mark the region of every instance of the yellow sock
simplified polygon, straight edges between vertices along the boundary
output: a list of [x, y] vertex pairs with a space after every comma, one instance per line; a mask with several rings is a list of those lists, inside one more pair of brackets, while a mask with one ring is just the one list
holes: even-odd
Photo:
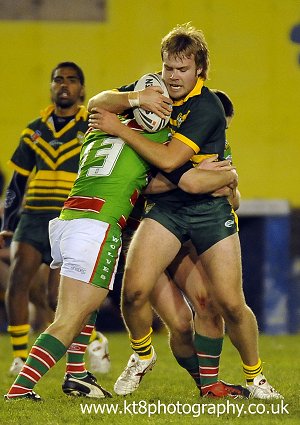
[[133, 338], [129, 337], [131, 344], [132, 349], [138, 354], [141, 360], [143, 360], [150, 359], [152, 355], [152, 342], [151, 335], [154, 329], [150, 328], [150, 332], [144, 337], [135, 341]]
[[255, 377], [262, 373], [263, 368], [262, 365], [261, 359], [259, 359], [257, 364], [252, 366], [245, 365], [243, 362], [243, 369], [246, 379], [247, 384], [249, 385], [253, 384], [253, 381]]
[[13, 357], [15, 358], [19, 357], [23, 359], [25, 361], [28, 355], [28, 345], [30, 326], [29, 324], [23, 324], [25, 325], [20, 325], [12, 326], [14, 325], [9, 325], [7, 329], [9, 334], [10, 334], [10, 340], [12, 345], [13, 351]]

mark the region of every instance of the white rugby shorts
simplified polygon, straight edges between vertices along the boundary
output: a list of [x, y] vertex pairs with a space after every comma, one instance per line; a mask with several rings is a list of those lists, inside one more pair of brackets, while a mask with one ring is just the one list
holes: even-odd
[[100, 221], [87, 218], [68, 220], [64, 220], [56, 218], [49, 222], [49, 234], [51, 249], [52, 260], [50, 267], [53, 269], [61, 267], [61, 275], [76, 279], [103, 288], [112, 290], [122, 244], [121, 235], [121, 228], [117, 225], [111, 225], [105, 222]]

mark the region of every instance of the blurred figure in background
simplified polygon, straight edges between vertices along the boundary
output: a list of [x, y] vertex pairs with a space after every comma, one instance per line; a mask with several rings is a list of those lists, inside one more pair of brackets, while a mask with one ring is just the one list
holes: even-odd
[[[0, 250], [0, 332], [6, 332], [7, 323], [7, 319], [5, 305], [5, 293], [8, 279], [9, 271], [9, 249], [10, 248], [6, 247]], [[4, 205], [3, 196], [5, 185], [5, 178], [4, 174], [0, 168], [0, 227], [3, 219], [1, 219], [3, 212]]]

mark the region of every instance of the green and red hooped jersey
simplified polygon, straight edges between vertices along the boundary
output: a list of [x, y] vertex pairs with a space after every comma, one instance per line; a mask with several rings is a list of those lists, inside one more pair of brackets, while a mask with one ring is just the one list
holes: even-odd
[[[119, 138], [110, 136], [94, 129], [85, 138], [81, 152], [78, 176], [60, 215], [61, 219], [67, 220], [79, 218], [90, 218], [103, 221], [112, 224], [118, 223], [123, 228], [139, 195], [148, 182], [149, 165], [131, 148]], [[169, 129], [165, 128], [156, 133], [141, 132], [142, 135], [158, 143], [165, 143], [170, 138]]]

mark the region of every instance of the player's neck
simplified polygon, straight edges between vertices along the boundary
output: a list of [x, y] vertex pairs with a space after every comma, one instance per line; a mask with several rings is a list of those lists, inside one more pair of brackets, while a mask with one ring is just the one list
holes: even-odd
[[63, 108], [59, 106], [55, 106], [55, 108], [54, 112], [56, 116], [61, 117], [75, 116], [79, 109], [79, 105], [77, 104], [75, 104], [68, 108]]

